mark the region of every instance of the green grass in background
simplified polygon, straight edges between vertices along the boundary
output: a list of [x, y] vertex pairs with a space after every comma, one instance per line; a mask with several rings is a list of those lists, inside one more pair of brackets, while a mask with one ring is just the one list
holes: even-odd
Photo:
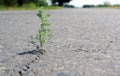
[[[22, 7], [14, 6], [8, 6], [10, 7], [4, 6], [0, 6], [0, 10], [37, 10], [41, 7], [35, 5], [34, 3], [30, 3], [26, 4], [22, 4], [24, 5]], [[50, 10], [63, 8], [64, 7], [54, 6], [44, 6], [45, 11], [46, 10]]]

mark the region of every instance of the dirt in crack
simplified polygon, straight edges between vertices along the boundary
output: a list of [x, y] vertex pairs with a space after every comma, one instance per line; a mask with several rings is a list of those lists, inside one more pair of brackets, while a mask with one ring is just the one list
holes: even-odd
[[[17, 74], [18, 76], [24, 76], [25, 73], [29, 70], [31, 69], [31, 65], [33, 65], [36, 61], [39, 61], [41, 57], [41, 55], [43, 55], [44, 53], [39, 53], [34, 57], [35, 58], [30, 60], [30, 62], [26, 63], [23, 65], [22, 66], [17, 66], [17, 68], [10, 69], [10, 71], [7, 72], [7, 71], [6, 72], [8, 74], [12, 76], [16, 76], [15, 74]], [[12, 71], [14, 71], [14, 73]], [[11, 72], [12, 72], [12, 75]], [[14, 73], [16, 73], [14, 74]], [[15, 70], [15, 71], [14, 71]]]
[[43, 55], [43, 53], [41, 54], [42, 53], [39, 54], [32, 60], [28, 63], [23, 66], [21, 70], [18, 71], [19, 75], [21, 76], [25, 75], [22, 73], [24, 73], [30, 69], [31, 68], [30, 65], [31, 65], [36, 61], [40, 59], [40, 55]]

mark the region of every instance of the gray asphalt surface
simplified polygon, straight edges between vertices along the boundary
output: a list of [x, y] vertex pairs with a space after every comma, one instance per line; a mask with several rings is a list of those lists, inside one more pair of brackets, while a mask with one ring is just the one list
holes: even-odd
[[106, 9], [102, 8], [102, 9], [98, 8], [92, 9], [80, 9], [77, 8], [73, 9], [63, 9], [46, 11], [46, 12], [51, 14], [51, 17], [49, 19], [51, 26], [53, 36], [45, 46], [45, 48], [47, 52], [43, 55], [41, 55], [34, 51], [35, 48], [36, 47], [29, 43], [30, 39], [30, 36], [37, 34], [40, 20], [39, 19], [36, 15], [37, 11], [0, 11], [0, 76], [120, 76], [120, 10], [118, 9]]

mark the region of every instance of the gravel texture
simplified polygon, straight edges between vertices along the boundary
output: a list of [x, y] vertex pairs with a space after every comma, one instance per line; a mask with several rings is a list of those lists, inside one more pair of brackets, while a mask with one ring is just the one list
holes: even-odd
[[30, 39], [30, 36], [37, 34], [40, 20], [39, 19], [36, 15], [37, 11], [0, 11], [0, 76], [120, 76], [120, 10], [118, 9], [103, 9], [98, 8], [92, 9], [80, 9], [76, 8], [74, 9], [63, 9], [46, 11], [46, 12], [51, 14], [52, 16], [48, 19], [51, 23], [51, 27], [53, 35], [53, 36], [45, 46], [47, 52], [42, 55], [35, 51], [35, 46], [29, 43]]

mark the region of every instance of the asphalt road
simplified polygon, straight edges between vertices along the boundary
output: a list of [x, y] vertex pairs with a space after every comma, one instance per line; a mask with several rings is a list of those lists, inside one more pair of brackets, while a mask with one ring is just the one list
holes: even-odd
[[40, 55], [36, 52], [34, 50], [35, 48], [36, 47], [29, 43], [30, 39], [30, 36], [37, 34], [40, 22], [39, 18], [36, 16], [37, 12], [38, 11], [0, 11], [0, 76], [120, 76], [120, 10], [118, 9], [107, 9], [101, 8], [87, 9], [89, 8], [83, 9], [76, 8], [74, 9], [68, 9], [50, 10], [45, 12], [52, 14], [50, 18], [49, 16], [49, 20], [51, 24], [51, 27], [53, 35], [51, 39], [49, 41], [45, 46], [46, 52], [44, 55]]

